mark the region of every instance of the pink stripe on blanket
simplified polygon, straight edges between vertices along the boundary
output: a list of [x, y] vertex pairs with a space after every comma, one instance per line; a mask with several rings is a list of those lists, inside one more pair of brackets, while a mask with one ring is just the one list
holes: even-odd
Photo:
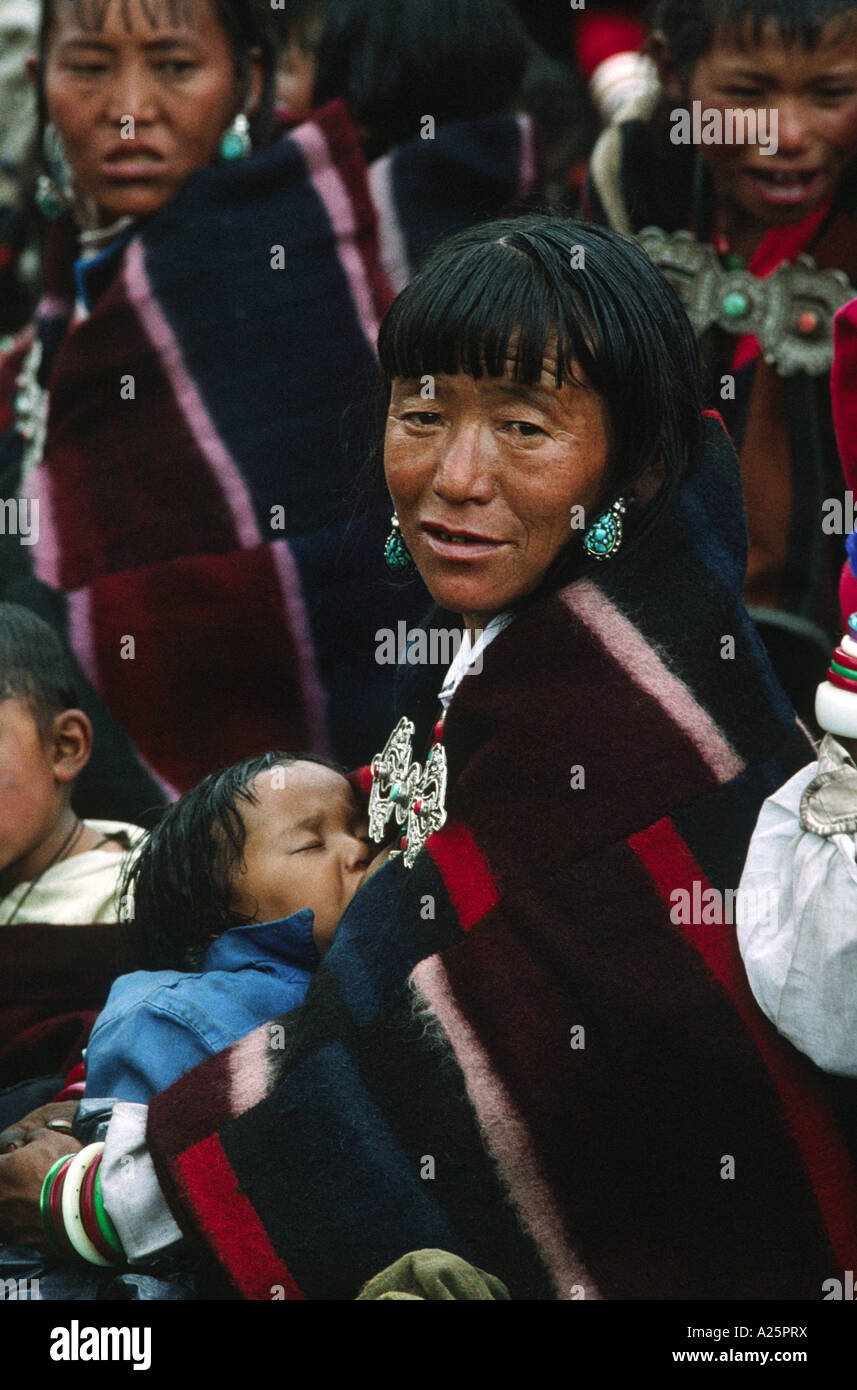
[[228, 1102], [232, 1118], [242, 1114], [265, 1099], [269, 1092], [269, 1072], [273, 1049], [277, 1034], [273, 1031], [278, 1025], [272, 1022], [261, 1025], [229, 1048], [225, 1055], [228, 1068]]
[[54, 516], [53, 489], [50, 473], [42, 463], [25, 476], [20, 489], [20, 497], [31, 502], [30, 514], [32, 518], [32, 504], [38, 502], [38, 538], [32, 549], [33, 574], [42, 582], [54, 588], [61, 589], [61, 551]]
[[36, 319], [46, 319], [66, 317], [70, 314], [74, 306], [71, 301], [56, 296], [46, 295], [38, 303], [35, 314]]
[[125, 255], [122, 274], [129, 300], [136, 309], [141, 326], [161, 358], [165, 375], [171, 385], [178, 405], [201, 453], [215, 476], [232, 519], [241, 547], [249, 548], [260, 543], [262, 539], [250, 494], [238, 467], [220, 437], [184, 361], [178, 341], [154, 297], [145, 266], [143, 247], [139, 237], [130, 242]]
[[362, 330], [373, 352], [376, 348], [379, 324], [375, 311], [371, 287], [367, 278], [363, 260], [356, 244], [357, 229], [353, 206], [347, 189], [332, 161], [326, 139], [319, 125], [309, 120], [291, 132], [289, 137], [302, 151], [314, 190], [324, 206], [336, 237], [337, 255], [348, 282], [352, 298]]
[[623, 673], [654, 698], [695, 747], [719, 782], [726, 783], [743, 770], [743, 762], [688, 688], [665, 664], [629, 621], [593, 584], [584, 580], [569, 587], [559, 595], [571, 612], [582, 621], [610, 654], [621, 651]]
[[299, 665], [298, 678], [305, 711], [310, 751], [329, 756], [331, 749], [327, 728], [325, 694], [315, 661], [315, 648], [301, 588], [299, 572], [291, 549], [284, 540], [277, 540], [270, 545], [285, 610]]
[[424, 959], [411, 973], [410, 982], [438, 1021], [453, 1049], [486, 1144], [524, 1224], [530, 1233], [551, 1276], [560, 1300], [601, 1299], [597, 1286], [578, 1256], [567, 1244], [564, 1219], [539, 1164], [530, 1135], [472, 1028], [459, 1010], [439, 956]]
[[411, 272], [405, 241], [392, 188], [392, 159], [388, 154], [370, 164], [368, 178], [373, 200], [378, 213], [378, 230], [381, 265], [395, 292], [399, 293], [409, 281]]
[[518, 190], [518, 198], [522, 201], [526, 198], [535, 186], [536, 178], [536, 169], [534, 127], [532, 118], [525, 113], [521, 113], [516, 118], [519, 129], [521, 148]]

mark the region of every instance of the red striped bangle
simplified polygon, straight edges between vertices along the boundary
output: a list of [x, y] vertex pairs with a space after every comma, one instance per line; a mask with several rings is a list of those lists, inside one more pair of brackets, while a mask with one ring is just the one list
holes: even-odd
[[833, 653], [833, 659], [837, 664], [855, 672], [855, 676], [857, 676], [857, 658], [845, 650], [839, 645]]
[[116, 1264], [117, 1256], [102, 1234], [97, 1218], [94, 1201], [94, 1191], [98, 1171], [103, 1154], [99, 1154], [87, 1170], [83, 1179], [80, 1198], [80, 1213], [85, 1233], [102, 1257]]
[[67, 1256], [76, 1263], [79, 1257], [67, 1235], [62, 1217], [62, 1192], [69, 1166], [76, 1154], [71, 1154], [68, 1161], [56, 1176], [50, 1193], [49, 1212], [51, 1225], [56, 1241]]
[[835, 671], [828, 669], [826, 679], [832, 685], [855, 694], [857, 694], [857, 679], [853, 680], [849, 678], [841, 676]]

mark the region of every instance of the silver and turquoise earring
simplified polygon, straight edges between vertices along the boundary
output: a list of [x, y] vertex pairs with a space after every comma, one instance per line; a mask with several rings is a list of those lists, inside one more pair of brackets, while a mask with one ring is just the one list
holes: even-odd
[[252, 151], [252, 145], [248, 117], [242, 112], [238, 114], [223, 135], [220, 145], [220, 157], [227, 162], [233, 162], [249, 156]]
[[623, 542], [623, 531], [622, 518], [627, 509], [627, 501], [619, 497], [610, 509], [599, 515], [584, 535], [583, 544], [588, 555], [595, 559], [606, 560], [615, 555]]
[[416, 567], [402, 535], [399, 520], [394, 511], [391, 521], [391, 531], [386, 540], [384, 553], [386, 562], [390, 569], [399, 573], [407, 573], [415, 571]]
[[51, 220], [57, 220], [69, 208], [71, 195], [71, 183], [70, 174], [63, 147], [58, 132], [53, 124], [49, 123], [45, 128], [42, 142], [44, 162], [46, 171], [39, 175], [35, 192], [35, 202], [42, 215]]

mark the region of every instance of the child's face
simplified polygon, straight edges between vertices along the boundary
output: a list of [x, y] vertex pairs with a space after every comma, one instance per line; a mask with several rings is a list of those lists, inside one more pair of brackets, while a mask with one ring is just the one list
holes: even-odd
[[49, 834], [56, 820], [60, 800], [55, 775], [53, 745], [43, 741], [28, 701], [18, 698], [0, 699], [0, 875], [10, 867], [26, 863], [27, 858]]
[[845, 167], [857, 151], [857, 24], [835, 20], [826, 27], [817, 46], [810, 49], [799, 43], [785, 45], [774, 20], [764, 25], [760, 42], [742, 44], [722, 33], [705, 56], [696, 65], [685, 89], [686, 102], [700, 101], [701, 109], [777, 111], [776, 144], [771, 140], [770, 114], [766, 129], [772, 153], [762, 155], [765, 142], [701, 145], [700, 152], [713, 173], [718, 201], [764, 231], [768, 226], [798, 222], [834, 190]]
[[314, 939], [322, 955], [330, 946], [340, 918], [366, 876], [374, 850], [368, 836], [368, 822], [350, 783], [341, 775], [319, 764], [301, 762], [263, 772], [254, 782], [253, 790], [258, 802], [240, 806], [246, 833], [243, 863], [233, 884], [232, 908], [257, 921], [274, 921], [308, 907], [314, 911]]

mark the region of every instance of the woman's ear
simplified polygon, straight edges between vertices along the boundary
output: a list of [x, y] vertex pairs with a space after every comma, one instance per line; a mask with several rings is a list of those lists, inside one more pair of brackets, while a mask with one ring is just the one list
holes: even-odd
[[674, 101], [679, 102], [685, 99], [685, 85], [682, 81], [673, 58], [671, 47], [667, 38], [662, 30], [655, 30], [650, 34], [643, 50], [652, 60], [656, 66], [660, 83], [665, 95]]
[[633, 487], [632, 494], [639, 505], [646, 506], [655, 496], [665, 480], [666, 476], [666, 467], [662, 456], [661, 453]]
[[90, 758], [93, 738], [92, 725], [87, 715], [81, 709], [69, 709], [57, 716], [52, 726], [51, 737], [53, 749], [53, 775], [57, 781], [65, 783], [73, 782], [83, 770]]

